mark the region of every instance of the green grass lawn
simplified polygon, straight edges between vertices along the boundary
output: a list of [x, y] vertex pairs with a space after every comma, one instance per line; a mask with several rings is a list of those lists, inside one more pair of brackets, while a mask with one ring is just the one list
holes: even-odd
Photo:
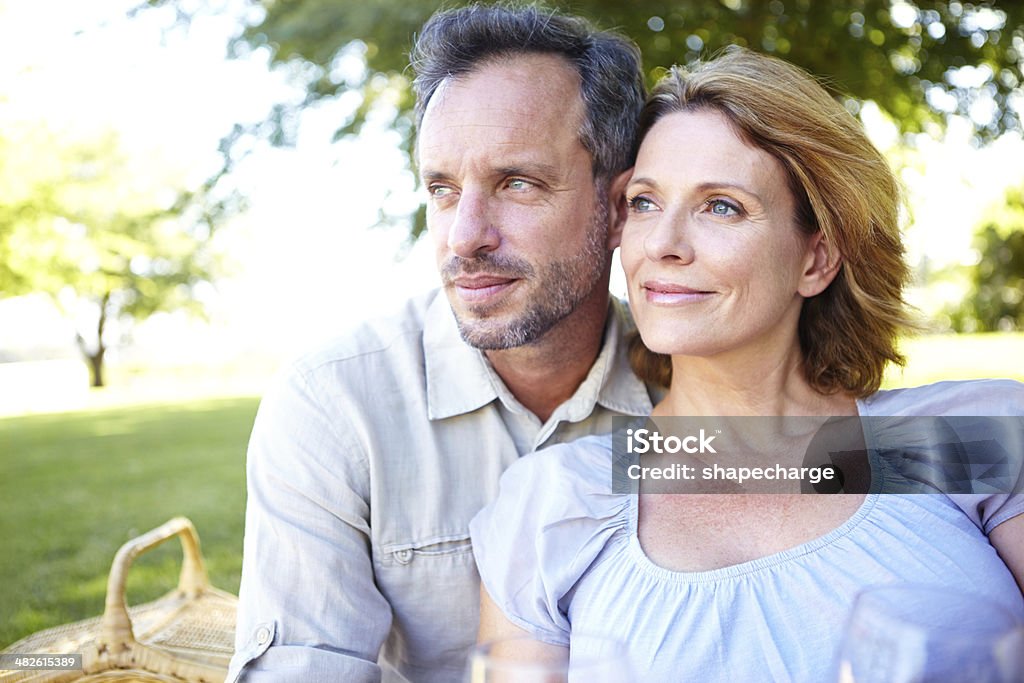
[[[197, 527], [213, 585], [237, 593], [240, 574], [245, 495], [244, 470], [245, 448], [258, 400], [245, 398], [148, 405], [93, 411], [0, 419], [0, 648], [40, 629], [101, 614], [108, 572], [115, 552], [123, 542], [180, 514], [189, 517]], [[180, 544], [175, 539], [137, 559], [128, 581], [129, 605], [153, 599], [175, 586], [181, 557]]]

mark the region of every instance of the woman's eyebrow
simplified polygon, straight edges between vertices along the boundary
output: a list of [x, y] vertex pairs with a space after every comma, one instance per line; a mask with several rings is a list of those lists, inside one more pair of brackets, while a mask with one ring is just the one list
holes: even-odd
[[644, 177], [635, 177], [630, 179], [627, 187], [631, 187], [635, 185], [643, 185], [648, 186], [655, 189], [659, 187], [659, 184], [654, 180], [650, 178]]
[[756, 192], [744, 185], [731, 182], [724, 182], [713, 181], [711, 182], [704, 182], [697, 185], [695, 189], [699, 192], [704, 192], [714, 190], [738, 190], [753, 197], [759, 202], [764, 203], [762, 197]]
[[[695, 192], [700, 193], [717, 190], [737, 190], [753, 198], [762, 205], [766, 202], [759, 194], [748, 187], [744, 185], [733, 182], [725, 181], [707, 181], [699, 184], [691, 190]], [[642, 186], [649, 187], [654, 190], [660, 189], [657, 181], [651, 178], [645, 177], [636, 177], [631, 179], [627, 185], [627, 188], [632, 188], [636, 186]]]

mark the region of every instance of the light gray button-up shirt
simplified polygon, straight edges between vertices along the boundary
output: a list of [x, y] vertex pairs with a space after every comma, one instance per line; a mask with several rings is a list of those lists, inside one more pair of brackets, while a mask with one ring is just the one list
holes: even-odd
[[396, 317], [367, 323], [353, 333], [294, 364], [262, 400], [248, 450], [248, 497], [236, 645], [228, 680], [295, 682], [382, 680], [439, 683], [463, 680], [468, 649], [476, 641], [479, 581], [471, 550], [468, 526], [475, 513], [496, 496], [501, 472], [524, 452], [611, 429], [613, 415], [648, 415], [652, 406], [649, 390], [630, 370], [624, 336], [634, 328], [622, 303], [612, 299], [601, 353], [578, 390], [543, 424], [511, 395], [482, 353], [462, 342], [445, 296], [438, 290], [410, 301]]

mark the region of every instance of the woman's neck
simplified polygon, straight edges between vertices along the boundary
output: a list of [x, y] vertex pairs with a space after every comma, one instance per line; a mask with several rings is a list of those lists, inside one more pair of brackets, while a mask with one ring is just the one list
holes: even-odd
[[813, 388], [805, 377], [799, 345], [795, 343], [785, 352], [773, 353], [770, 349], [725, 353], [714, 356], [672, 356], [673, 371], [671, 387], [665, 397], [654, 409], [653, 415], [718, 415], [722, 416], [759, 415], [793, 416], [798, 415], [857, 415], [855, 399], [847, 393], [825, 395]]

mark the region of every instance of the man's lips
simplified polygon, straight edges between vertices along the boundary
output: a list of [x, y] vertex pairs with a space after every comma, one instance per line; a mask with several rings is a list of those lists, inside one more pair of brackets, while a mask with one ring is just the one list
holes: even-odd
[[644, 281], [642, 287], [647, 301], [654, 304], [675, 305], [703, 301], [715, 293], [711, 291], [697, 289], [680, 284], [657, 280]]
[[464, 276], [453, 278], [452, 283], [459, 298], [468, 303], [477, 303], [485, 301], [504, 292], [519, 280], [518, 279], [505, 276], [487, 275]]

